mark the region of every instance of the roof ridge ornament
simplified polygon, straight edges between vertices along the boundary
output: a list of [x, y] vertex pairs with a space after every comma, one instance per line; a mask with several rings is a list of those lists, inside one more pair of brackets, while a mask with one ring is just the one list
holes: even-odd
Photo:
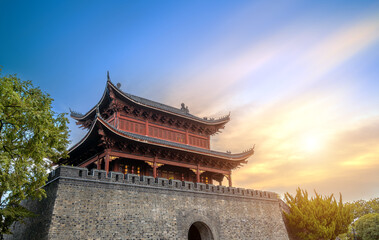
[[81, 117], [84, 115], [82, 113], [75, 111], [70, 108], [69, 107], [70, 115], [70, 116], [75, 117]]
[[109, 81], [111, 81], [110, 78], [109, 71], [107, 71], [107, 81], [111, 82]]
[[96, 115], [97, 117], [101, 117], [99, 107], [99, 105], [97, 105], [96, 108]]
[[181, 103], [181, 110], [185, 112], [187, 114], [189, 114], [189, 111], [188, 106], [187, 106], [183, 103]]

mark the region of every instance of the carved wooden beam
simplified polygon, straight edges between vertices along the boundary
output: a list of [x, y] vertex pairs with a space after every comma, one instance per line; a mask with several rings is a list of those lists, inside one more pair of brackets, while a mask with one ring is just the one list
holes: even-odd
[[142, 116], [143, 118], [148, 119], [150, 115], [150, 113], [146, 111], [143, 111]]
[[168, 123], [171, 125], [173, 125], [175, 121], [173, 118], [169, 118]]
[[142, 112], [142, 110], [138, 108], [135, 108], [133, 112], [134, 115], [138, 117], [141, 116]]
[[151, 117], [153, 119], [151, 120], [157, 121], [159, 117], [156, 113], [153, 113]]
[[161, 116], [160, 117], [159, 121], [164, 124], [165, 122], [166, 124], [167, 118], [167, 117], [163, 115]]

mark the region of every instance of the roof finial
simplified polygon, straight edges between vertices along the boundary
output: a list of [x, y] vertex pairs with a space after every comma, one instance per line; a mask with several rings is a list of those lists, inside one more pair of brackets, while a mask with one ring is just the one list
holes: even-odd
[[110, 78], [109, 71], [107, 71], [107, 81], [110, 81]]
[[188, 106], [184, 106], [186, 105], [183, 103], [181, 103], [181, 110], [188, 114], [189, 112]]

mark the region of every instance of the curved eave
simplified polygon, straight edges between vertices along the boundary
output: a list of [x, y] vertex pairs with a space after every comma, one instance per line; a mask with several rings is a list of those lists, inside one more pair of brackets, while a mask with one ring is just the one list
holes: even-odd
[[191, 152], [197, 154], [223, 159], [229, 161], [242, 163], [246, 163], [246, 159], [254, 154], [254, 149], [252, 148], [245, 152], [236, 154], [232, 154], [214, 151], [181, 144], [167, 141], [153, 138], [123, 131], [122, 131], [107, 123], [105, 120], [98, 116], [97, 121], [99, 122], [110, 131], [117, 135], [121, 137], [140, 142], [147, 143], [153, 145], [182, 151]]
[[[133, 102], [137, 105], [152, 109], [172, 115], [182, 118], [184, 118], [204, 124], [209, 125], [215, 126], [217, 125], [221, 125], [221, 127], [230, 121], [230, 114], [222, 118], [214, 120], [207, 120], [197, 117], [193, 115], [179, 114], [174, 112], [150, 105], [142, 103], [139, 101], [137, 101], [126, 94], [118, 88], [114, 86], [112, 82], [108, 81], [107, 84], [120, 95], [129, 101]], [[169, 108], [173, 108], [173, 107], [166, 105]], [[153, 102], [154, 101], [148, 100], [149, 101]], [[160, 104], [163, 105], [165, 104]]]
[[[101, 99], [98, 103], [85, 114], [80, 114], [76, 112], [72, 111], [71, 112], [70, 116], [74, 119], [78, 121], [82, 121], [95, 114], [97, 107], [101, 105], [104, 100], [107, 93], [108, 87], [111, 87], [115, 91], [121, 96], [127, 100], [137, 105], [147, 108], [152, 109], [182, 118], [188, 119], [197, 122], [207, 125], [214, 126], [219, 126], [219, 128], [223, 127], [226, 123], [230, 121], [230, 113], [226, 116], [219, 119], [213, 120], [206, 120], [195, 116], [190, 114], [181, 114], [147, 104], [145, 104], [132, 98], [132, 97], [125, 93], [115, 86], [112, 82], [108, 80], [107, 84]], [[158, 103], [157, 104], [166, 106], [168, 108], [174, 108], [170, 106]], [[154, 102], [154, 101], [146, 99], [147, 101]], [[139, 97], [137, 98], [144, 99]], [[175, 109], [179, 111], [181, 110]]]
[[102, 102], [103, 102], [105, 98], [107, 93], [107, 89], [108, 83], [107, 84], [104, 91], [102, 96], [98, 103], [85, 114], [79, 114], [75, 112], [71, 111], [70, 117], [78, 121], [82, 121], [89, 117], [92, 114], [96, 114], [96, 110], [98, 106], [100, 106]]
[[87, 140], [88, 138], [92, 133], [94, 128], [95, 128], [97, 120], [99, 119], [96, 117], [89, 130], [85, 136], [77, 143], [68, 150], [68, 154], [69, 154], [77, 148]]

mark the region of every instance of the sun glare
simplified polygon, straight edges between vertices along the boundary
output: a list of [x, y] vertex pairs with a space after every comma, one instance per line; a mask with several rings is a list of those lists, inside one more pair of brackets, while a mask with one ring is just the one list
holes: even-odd
[[320, 150], [321, 146], [321, 142], [320, 139], [314, 136], [309, 136], [305, 138], [304, 137], [303, 144], [304, 150], [308, 152], [314, 152]]

